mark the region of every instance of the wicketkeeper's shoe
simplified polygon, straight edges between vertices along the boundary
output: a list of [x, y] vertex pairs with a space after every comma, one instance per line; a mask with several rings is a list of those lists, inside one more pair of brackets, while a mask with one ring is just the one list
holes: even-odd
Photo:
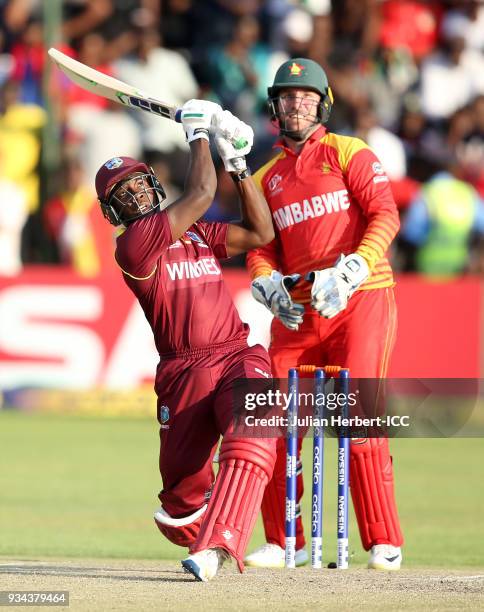
[[400, 569], [402, 561], [402, 555], [400, 547], [396, 547], [389, 544], [383, 544], [379, 545], [376, 545], [371, 548], [370, 557], [368, 564], [368, 568], [371, 569], [392, 571]]
[[222, 566], [225, 560], [229, 558], [229, 554], [224, 550], [220, 548], [211, 548], [196, 553], [188, 557], [181, 562], [185, 572], [190, 573], [194, 576], [196, 580], [207, 582], [215, 577], [218, 571]]
[[[276, 544], [266, 543], [244, 558], [244, 562], [248, 567], [271, 568], [285, 568], [285, 550]], [[309, 560], [307, 551], [303, 548], [296, 551], [295, 556], [296, 567], [305, 565]]]

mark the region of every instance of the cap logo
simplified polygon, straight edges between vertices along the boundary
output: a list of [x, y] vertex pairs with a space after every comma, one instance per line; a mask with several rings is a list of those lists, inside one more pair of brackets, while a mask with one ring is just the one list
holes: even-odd
[[305, 67], [296, 63], [297, 62], [292, 62], [291, 66], [289, 68], [290, 75], [295, 76], [300, 76]]
[[118, 168], [118, 167], [122, 166], [123, 162], [122, 158], [116, 157], [109, 160], [105, 163], [105, 167], [109, 170], [113, 170]]

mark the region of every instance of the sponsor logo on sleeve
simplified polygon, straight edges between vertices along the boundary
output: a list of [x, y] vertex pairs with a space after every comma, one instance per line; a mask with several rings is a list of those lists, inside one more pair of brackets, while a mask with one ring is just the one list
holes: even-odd
[[169, 421], [170, 415], [169, 407], [165, 405], [161, 405], [159, 409], [159, 420], [161, 427], [161, 429], [169, 429], [169, 425], [167, 425], [168, 421]]
[[380, 162], [374, 162], [372, 165], [372, 169], [375, 175], [376, 174], [380, 175], [384, 174], [384, 170]]
[[377, 184], [378, 183], [384, 182], [388, 182], [389, 180], [385, 173], [385, 172], [380, 162], [376, 161], [372, 163], [372, 170], [375, 175], [376, 175], [373, 179], [373, 183]]
[[189, 239], [183, 241], [187, 243], [193, 242], [197, 243], [200, 247], [203, 247], [208, 248], [208, 246], [202, 239], [202, 238], [192, 231], [186, 231], [184, 235], [184, 236]]

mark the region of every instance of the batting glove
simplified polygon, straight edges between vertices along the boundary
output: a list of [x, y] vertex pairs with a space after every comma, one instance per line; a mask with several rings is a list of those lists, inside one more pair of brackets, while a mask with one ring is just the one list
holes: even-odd
[[271, 276], [259, 276], [252, 282], [251, 289], [253, 297], [271, 311], [273, 315], [281, 321], [285, 327], [291, 330], [298, 330], [303, 321], [304, 306], [293, 302], [288, 289], [292, 289], [300, 279], [300, 274], [283, 275], [277, 271], [272, 271]]
[[247, 156], [253, 146], [254, 134], [252, 128], [247, 124], [240, 120], [229, 111], [224, 111], [221, 113], [213, 116], [213, 132], [216, 138], [220, 137], [233, 144], [239, 156]]
[[220, 136], [215, 136], [215, 142], [218, 153], [224, 165], [225, 170], [228, 172], [241, 172], [247, 169], [247, 165], [245, 157], [240, 155], [239, 151], [236, 150], [232, 144]]
[[311, 272], [306, 276], [306, 280], [312, 282], [311, 297], [311, 306], [322, 316], [328, 319], [332, 318], [347, 307], [348, 301], [355, 291], [369, 276], [368, 266], [364, 258], [357, 254], [351, 254], [347, 256], [341, 255], [336, 262], [334, 267]]
[[187, 143], [202, 138], [209, 141], [209, 132], [212, 126], [214, 116], [223, 113], [222, 109], [219, 105], [209, 101], [193, 99], [185, 103], [182, 108], [181, 118], [181, 122], [185, 131]]

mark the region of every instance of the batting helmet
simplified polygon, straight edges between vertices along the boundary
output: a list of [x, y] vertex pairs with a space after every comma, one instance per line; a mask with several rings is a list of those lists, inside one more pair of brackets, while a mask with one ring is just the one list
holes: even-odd
[[[151, 212], [156, 209], [166, 197], [163, 187], [155, 175], [153, 169], [144, 163], [129, 157], [114, 157], [104, 163], [98, 171], [95, 178], [95, 186], [103, 215], [111, 224], [116, 226], [133, 220]], [[138, 173], [147, 178], [149, 186], [156, 196], [148, 209], [142, 209], [138, 204], [138, 213], [130, 211], [128, 218], [123, 212], [123, 204], [114, 196], [116, 189], [126, 178], [134, 173]]]

